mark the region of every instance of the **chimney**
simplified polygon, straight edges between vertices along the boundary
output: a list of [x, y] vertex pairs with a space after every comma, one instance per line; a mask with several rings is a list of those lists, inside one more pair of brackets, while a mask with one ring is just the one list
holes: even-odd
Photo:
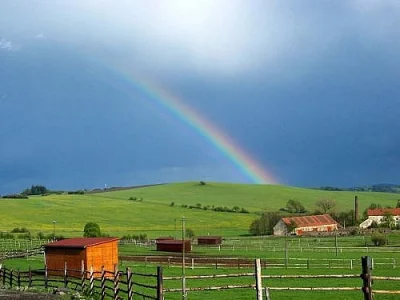
[[354, 199], [354, 218], [355, 222], [358, 222], [359, 220], [359, 211], [358, 196], [356, 195]]

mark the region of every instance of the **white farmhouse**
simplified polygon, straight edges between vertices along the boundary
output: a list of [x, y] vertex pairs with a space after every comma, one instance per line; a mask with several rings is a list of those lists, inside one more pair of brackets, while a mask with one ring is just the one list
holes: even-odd
[[359, 227], [364, 229], [370, 227], [374, 221], [379, 225], [382, 221], [385, 215], [389, 214], [393, 216], [396, 227], [400, 222], [400, 208], [388, 208], [380, 209], [382, 208], [378, 208], [376, 209], [368, 209], [367, 214], [368, 218], [359, 225]]

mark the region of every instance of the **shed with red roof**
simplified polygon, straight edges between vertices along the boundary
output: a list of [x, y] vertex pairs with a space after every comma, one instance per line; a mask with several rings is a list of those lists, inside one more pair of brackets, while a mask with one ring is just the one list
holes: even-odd
[[65, 264], [67, 268], [69, 276], [79, 276], [83, 261], [85, 271], [93, 268], [95, 278], [96, 277], [100, 277], [100, 273], [103, 265], [106, 271], [113, 272], [115, 264], [118, 264], [118, 238], [74, 238], [66, 239], [50, 243], [44, 246], [45, 248], [45, 255], [46, 267], [50, 275], [63, 275]]
[[283, 236], [281, 235], [291, 234], [302, 235], [308, 232], [329, 232], [334, 231], [338, 229], [338, 223], [328, 214], [324, 214], [322, 215], [301, 216], [291, 217], [285, 217], [280, 219], [273, 229], [274, 235]]

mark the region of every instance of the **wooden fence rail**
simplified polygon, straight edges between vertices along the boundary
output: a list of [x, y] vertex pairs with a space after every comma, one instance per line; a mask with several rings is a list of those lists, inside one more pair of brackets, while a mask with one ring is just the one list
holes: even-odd
[[[400, 291], [394, 290], [372, 290], [372, 280], [387, 280], [400, 281], [400, 277], [394, 277], [372, 276], [371, 273], [373, 259], [369, 258], [367, 266], [364, 266], [365, 262], [364, 263], [365, 257], [362, 258], [363, 274], [335, 274], [329, 275], [325, 274], [319, 275], [262, 275], [262, 267], [261, 260], [257, 259], [255, 262], [255, 273], [225, 274], [202, 275], [192, 276], [186, 276], [184, 279], [193, 281], [197, 280], [206, 279], [231, 278], [248, 277], [253, 277], [255, 284], [243, 284], [239, 285], [233, 284], [227, 285], [213, 286], [193, 287], [194, 283], [192, 281], [191, 287], [186, 287], [185, 292], [205, 291], [235, 289], [255, 289], [256, 291], [255, 299], [259, 300], [264, 299], [270, 299], [270, 295], [269, 291], [336, 291], [362, 291], [364, 295], [365, 299], [369, 300], [373, 298], [366, 298], [375, 293], [378, 294], [400, 294]], [[274, 286], [263, 287], [262, 280], [269, 279], [290, 279], [292, 278], [335, 279], [341, 279], [345, 278], [354, 279], [362, 279], [362, 283], [360, 286], [338, 287], [272, 287]], [[163, 293], [183, 293], [183, 288], [165, 288]], [[174, 281], [182, 280], [182, 277], [178, 276], [172, 277], [163, 277], [164, 281]]]
[[[0, 264], [0, 285], [10, 288], [26, 286], [29, 287], [40, 287], [46, 289], [50, 288], [57, 289], [61, 288], [78, 291], [84, 294], [91, 295], [99, 295], [101, 299], [127, 299], [131, 300], [135, 295], [145, 299], [163, 300], [162, 275], [162, 271], [161, 267], [157, 268], [157, 274], [145, 274], [132, 272], [130, 268], [126, 268], [125, 272], [119, 271], [116, 264], [113, 272], [106, 270], [102, 268], [101, 272], [94, 272], [92, 268], [89, 270], [80, 269], [82, 270], [67, 269], [66, 263], [64, 269], [49, 269], [21, 271], [7, 268]], [[155, 283], [154, 285], [148, 283], [140, 282], [140, 278], [152, 278]], [[63, 274], [61, 275], [48, 275], [50, 274]], [[72, 276], [68, 274], [74, 274], [77, 276]]]
[[[253, 298], [258, 300], [265, 299], [270, 299], [270, 291], [362, 291], [366, 300], [372, 299], [372, 294], [400, 294], [400, 290], [373, 290], [372, 285], [373, 280], [400, 281], [400, 277], [372, 276], [373, 260], [369, 257], [362, 257], [362, 274], [304, 275], [262, 275], [263, 268], [260, 259], [256, 259], [254, 265], [254, 272], [234, 274], [219, 274], [188, 276], [163, 276], [163, 268], [158, 265], [156, 274], [134, 272], [129, 268], [121, 272], [116, 264], [113, 271], [106, 270], [102, 268], [100, 272], [96, 272], [91, 268], [85, 271], [83, 263], [80, 270], [67, 269], [66, 262], [63, 270], [51, 270], [47, 269], [22, 271], [8, 269], [0, 264], [0, 285], [11, 288], [25, 286], [29, 287], [56, 288], [62, 288], [79, 291], [87, 295], [98, 295], [100, 299], [132, 299], [137, 296], [143, 299], [163, 300], [166, 293], [183, 293], [199, 291], [206, 291], [236, 289], [249, 289], [257, 291]], [[361, 286], [337, 287], [278, 287], [270, 286], [268, 279], [289, 279], [292, 278], [336, 279], [349, 278], [359, 278], [362, 282]], [[239, 285], [232, 281], [228, 284], [211, 286], [197, 286], [192, 282], [189, 287], [183, 286], [179, 288], [165, 287], [163, 282], [178, 281], [186, 282], [186, 280], [194, 281], [203, 279], [246, 278], [254, 278], [248, 283], [238, 281]], [[62, 274], [57, 276], [49, 274]]]
[[[353, 270], [358, 260], [354, 259], [334, 258], [315, 258], [291, 258], [287, 259], [283, 258], [261, 258], [261, 264], [263, 268], [283, 268], [306, 269], [316, 268], [339, 269], [348, 269]], [[217, 269], [222, 267], [225, 268], [237, 268], [237, 269], [253, 267], [254, 265], [254, 260], [252, 259], [232, 257], [187, 257], [185, 260], [185, 266], [192, 269], [208, 267]], [[181, 266], [182, 262], [182, 258], [178, 256], [166, 256], [150, 255], [148, 256], [120, 256], [120, 261], [133, 261], [145, 263], [145, 265], [150, 264], [165, 265], [169, 267], [176, 266]], [[398, 268], [396, 259], [392, 258], [379, 258], [374, 260], [374, 265], [375, 269], [378, 267], [382, 269], [394, 269]]]

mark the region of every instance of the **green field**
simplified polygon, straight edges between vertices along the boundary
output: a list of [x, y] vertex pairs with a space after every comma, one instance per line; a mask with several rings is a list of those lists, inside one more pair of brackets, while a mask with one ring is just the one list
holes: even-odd
[[[186, 216], [186, 227], [194, 230], [196, 235], [206, 235], [239, 236], [247, 233], [250, 223], [257, 217], [256, 212], [265, 211], [275, 211], [284, 206], [289, 199], [299, 200], [310, 211], [315, 210], [315, 202], [322, 199], [335, 199], [338, 211], [350, 210], [353, 206], [354, 192], [333, 192], [284, 186], [216, 183], [209, 183], [202, 185], [196, 182], [189, 182], [146, 187], [105, 193], [78, 195], [59, 195], [37, 196], [26, 199], [1, 199], [1, 208], [0, 231], [9, 231], [17, 227], [25, 227], [35, 234], [39, 231], [50, 235], [53, 231], [53, 221], [56, 221], [55, 227], [56, 235], [62, 235], [68, 237], [81, 235], [84, 226], [89, 220], [98, 223], [105, 234], [120, 236], [127, 234], [145, 234], [149, 237], [155, 237], [161, 235], [174, 235], [179, 234], [181, 216]], [[378, 203], [384, 206], [396, 204], [399, 194], [364, 192], [358, 192], [361, 213], [371, 202]], [[250, 214], [220, 212], [205, 210], [182, 208], [182, 205], [194, 206], [197, 204], [231, 208], [235, 206], [249, 210]], [[134, 201], [128, 198], [143, 199]], [[175, 206], [170, 206], [173, 201]]]

